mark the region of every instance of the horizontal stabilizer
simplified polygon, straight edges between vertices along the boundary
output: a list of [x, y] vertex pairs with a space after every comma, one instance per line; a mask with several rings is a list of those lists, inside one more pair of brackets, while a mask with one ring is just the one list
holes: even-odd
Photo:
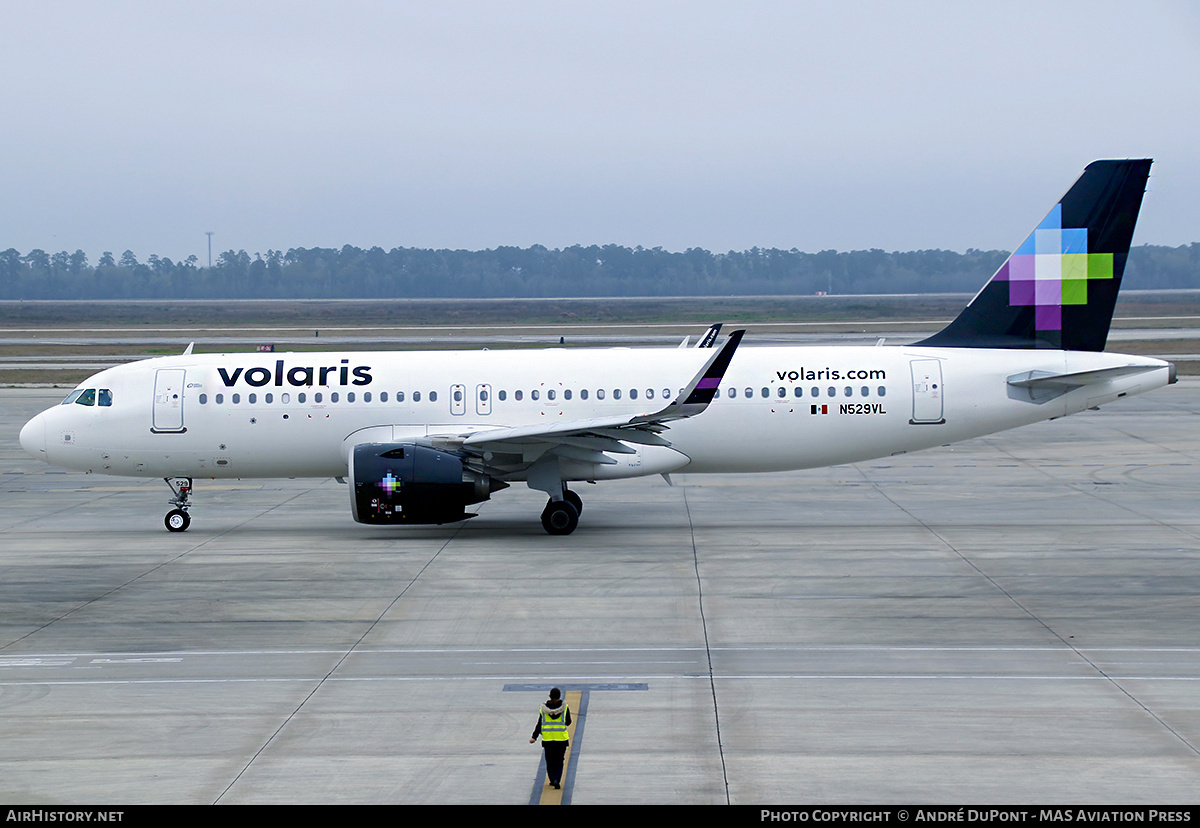
[[1007, 383], [1010, 388], [1010, 397], [1040, 404], [1047, 402], [1071, 391], [1084, 386], [1101, 384], [1123, 377], [1158, 370], [1160, 366], [1146, 365], [1126, 365], [1071, 373], [1055, 373], [1043, 371], [1029, 371], [1007, 377]]

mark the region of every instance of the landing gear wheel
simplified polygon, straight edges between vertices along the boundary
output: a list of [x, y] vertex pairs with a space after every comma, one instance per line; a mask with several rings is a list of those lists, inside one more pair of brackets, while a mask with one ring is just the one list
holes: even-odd
[[546, 532], [552, 535], [567, 535], [573, 532], [578, 525], [579, 513], [574, 506], [568, 500], [552, 501], [548, 503], [541, 516], [542, 524]]
[[578, 516], [581, 515], [583, 510], [583, 505], [581, 497], [575, 492], [573, 490], [565, 489], [563, 493], [563, 498], [573, 506], [574, 506]]
[[181, 509], [174, 509], [165, 515], [164, 524], [168, 531], [175, 532], [183, 532], [190, 526], [190, 515]]
[[183, 532], [190, 526], [190, 517], [187, 511], [192, 488], [192, 478], [163, 478], [175, 496], [168, 502], [176, 507], [165, 515], [164, 523], [167, 530], [171, 532]]

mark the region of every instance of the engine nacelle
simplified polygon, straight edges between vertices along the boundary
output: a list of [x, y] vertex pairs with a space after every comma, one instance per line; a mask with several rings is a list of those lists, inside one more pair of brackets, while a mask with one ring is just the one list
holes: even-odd
[[452, 453], [413, 444], [364, 443], [355, 446], [349, 457], [349, 477], [352, 513], [357, 522], [373, 524], [419, 524], [456, 522], [473, 516], [464, 512], [465, 506], [489, 499], [491, 492], [508, 485], [467, 467], [461, 457]]

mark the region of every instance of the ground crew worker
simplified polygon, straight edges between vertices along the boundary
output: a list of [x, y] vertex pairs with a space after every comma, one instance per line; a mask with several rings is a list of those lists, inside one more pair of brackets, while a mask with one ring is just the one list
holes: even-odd
[[572, 722], [569, 707], [562, 701], [560, 689], [556, 687], [551, 689], [548, 700], [541, 706], [537, 723], [529, 743], [534, 743], [540, 735], [545, 756], [548, 782], [555, 790], [560, 788], [566, 750], [569, 744], [568, 727]]

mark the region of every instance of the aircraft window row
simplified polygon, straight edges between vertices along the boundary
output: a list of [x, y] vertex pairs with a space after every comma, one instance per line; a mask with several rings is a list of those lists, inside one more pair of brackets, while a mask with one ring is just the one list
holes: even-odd
[[[588, 400], [593, 392], [588, 389], [581, 389], [577, 392], [570, 389], [562, 389], [561, 394], [563, 400], [573, 400], [577, 393], [580, 400]], [[656, 389], [648, 388], [643, 391], [639, 389], [630, 389], [626, 392], [629, 399], [637, 399], [644, 394], [645, 399], [654, 399], [659, 393]], [[559, 389], [546, 389], [546, 400], [554, 401], [559, 398]], [[524, 401], [526, 392], [518, 389], [511, 392], [513, 401]], [[497, 392], [497, 401], [504, 402], [509, 399], [509, 392], [503, 389]], [[541, 400], [541, 390], [534, 389], [529, 392], [529, 400]], [[597, 389], [594, 393], [596, 399], [603, 401], [606, 397], [606, 389]], [[613, 399], [622, 399], [623, 389], [612, 389], [611, 394]], [[662, 399], [670, 399], [672, 395], [671, 389], [665, 388], [661, 390]], [[486, 390], [480, 390], [481, 399], [486, 400]]]
[[[313, 404], [341, 402], [342, 398], [338, 392], [311, 392], [311, 400]], [[571, 389], [549, 389], [544, 392], [548, 401], [557, 401], [560, 393], [563, 400], [573, 400], [576, 392]], [[646, 399], [655, 399], [659, 392], [655, 389], [649, 388], [642, 391], [638, 389], [627, 390], [629, 399], [636, 400], [643, 394]], [[452, 393], [453, 402], [463, 403], [463, 390], [456, 388]], [[308, 392], [298, 392], [295, 399], [300, 404], [310, 402]], [[542, 393], [538, 388], [528, 392], [530, 400], [538, 401], [542, 399]], [[242, 403], [242, 394], [235, 393], [228, 396], [229, 403], [238, 404]], [[513, 401], [522, 401], [526, 398], [523, 390], [514, 390], [512, 394]], [[424, 398], [431, 403], [439, 399], [437, 391], [428, 391]], [[245, 396], [248, 404], [258, 404], [259, 394], [251, 393]], [[264, 404], [272, 404], [275, 400], [275, 394], [266, 393], [261, 396]], [[508, 390], [499, 390], [496, 395], [498, 400], [502, 402], [509, 400]], [[346, 392], [344, 396], [345, 402], [354, 403], [358, 399], [355, 392]], [[395, 403], [403, 403], [406, 399], [406, 392], [400, 391], [394, 394]], [[409, 393], [411, 401], [420, 402], [423, 398], [422, 392], [414, 391]], [[226, 395], [219, 393], [212, 398], [215, 404], [226, 404]], [[389, 392], [378, 392], [378, 401], [385, 404], [389, 401]], [[372, 392], [362, 392], [361, 400], [369, 404], [374, 398]], [[589, 400], [590, 392], [586, 388], [577, 392], [580, 400]], [[489, 396], [487, 390], [482, 388], [478, 390], [479, 400], [486, 402]], [[665, 388], [661, 391], [662, 399], [672, 399], [672, 389]], [[614, 400], [622, 399], [623, 389], [614, 389], [611, 393]], [[596, 399], [602, 400], [606, 398], [606, 390], [599, 389], [594, 392]], [[198, 399], [200, 404], [209, 404], [209, 394], [201, 393]], [[285, 393], [278, 395], [281, 403], [290, 403], [290, 394]]]
[[[359, 398], [356, 392], [333, 392], [296, 392], [296, 403], [311, 404], [335, 403], [355, 403]], [[70, 404], [111, 406], [113, 393], [107, 389], [88, 389], [74, 391], [62, 404]], [[872, 389], [868, 386], [855, 387], [810, 387], [807, 396], [814, 397], [866, 397], [872, 396]], [[751, 387], [745, 387], [740, 394], [746, 398], [786, 398], [788, 394], [787, 386], [777, 386], [774, 391], [766, 386], [757, 391]], [[649, 388], [642, 391], [638, 389], [627, 389], [629, 400], [637, 400], [642, 393], [647, 400], [655, 399], [657, 390]], [[464, 391], [460, 388], [455, 388], [451, 395], [455, 403], [463, 403]], [[556, 389], [547, 389], [545, 393], [547, 401], [556, 401], [560, 392]], [[242, 404], [242, 393], [233, 393], [227, 398], [230, 404]], [[370, 403], [376, 398], [371, 391], [361, 392], [361, 402]], [[245, 395], [247, 404], [259, 404], [259, 396], [256, 392]], [[525, 392], [515, 389], [511, 394], [513, 400], [519, 402], [525, 400]], [[541, 390], [534, 389], [528, 392], [530, 401], [541, 401]], [[794, 385], [792, 395], [797, 398], [806, 396], [804, 387]], [[226, 403], [226, 395], [217, 392], [212, 401], [219, 406]], [[265, 404], [274, 404], [276, 394], [264, 393], [261, 400]], [[291, 404], [291, 393], [280, 393], [278, 401], [283, 404]], [[730, 386], [726, 394], [730, 399], [739, 397], [739, 388]], [[422, 402], [422, 391], [412, 391], [410, 395], [411, 402]], [[570, 389], [562, 389], [562, 400], [573, 400], [574, 392]], [[503, 403], [509, 398], [508, 390], [499, 390], [495, 395]], [[378, 403], [389, 402], [389, 392], [377, 392]], [[394, 393], [395, 403], [403, 403], [407, 399], [404, 391]], [[437, 391], [429, 391], [423, 398], [429, 402], [437, 402]], [[673, 397], [672, 389], [664, 388], [661, 392], [662, 399], [669, 400]], [[487, 402], [488, 390], [481, 388], [477, 391], [480, 401]], [[583, 388], [577, 392], [580, 400], [588, 400], [590, 391]], [[602, 400], [606, 399], [606, 389], [596, 389], [595, 399]], [[622, 399], [623, 389], [612, 389], [611, 394], [614, 400]], [[878, 397], [886, 397], [886, 386], [878, 386], [874, 391]], [[210, 396], [202, 392], [199, 396], [199, 404], [206, 405]]]
[[[297, 392], [295, 396], [297, 404], [319, 404], [326, 403], [335, 404], [343, 401], [343, 393], [335, 392], [312, 392], [310, 398], [310, 392]], [[344, 392], [344, 401], [348, 403], [355, 403], [360, 399], [356, 391]], [[291, 404], [293, 395], [286, 392], [278, 395], [278, 401], [283, 404]], [[228, 403], [236, 405], [242, 403], [242, 394], [234, 393], [228, 396]], [[244, 397], [247, 404], [259, 404], [259, 394], [249, 393]], [[213, 403], [219, 406], [226, 403], [226, 394], [218, 393], [213, 396]], [[262, 404], [273, 404], [277, 395], [273, 393], [263, 393]], [[361, 402], [370, 403], [375, 399], [373, 392], [361, 392]], [[412, 401], [419, 403], [422, 399], [422, 392], [415, 391], [410, 393]], [[379, 403], [386, 403], [389, 399], [389, 392], [378, 392]], [[198, 398], [199, 404], [206, 405], [209, 401], [209, 394], [201, 393]], [[438, 398], [437, 391], [430, 391], [427, 395], [428, 402], [436, 402]], [[405, 392], [395, 392], [395, 402], [405, 402]]]
[[[854, 397], [856, 390], [853, 386], [844, 386], [840, 391], [841, 395], [847, 397]], [[788, 395], [786, 386], [777, 386], [774, 396], [785, 399]], [[825, 396], [836, 398], [839, 394], [839, 388], [830, 386], [825, 389]], [[871, 394], [871, 389], [867, 386], [862, 386], [856, 391], [860, 396], [868, 398]], [[809, 397], [822, 397], [822, 388], [814, 386], [810, 388]], [[772, 394], [770, 387], [762, 387], [759, 395], [763, 398], [770, 398]], [[794, 397], [799, 398], [805, 396], [803, 387], [795, 386], [793, 392]], [[755, 389], [746, 386], [744, 393], [745, 398], [753, 398], [755, 394]], [[738, 394], [738, 388], [730, 387], [727, 392], [728, 398], [736, 398]], [[881, 397], [886, 396], [886, 386], [877, 386], [876, 391], [877, 396]]]
[[61, 405], [76, 404], [86, 406], [92, 406], [111, 407], [114, 393], [109, 389], [77, 389], [70, 394], [62, 401]]

